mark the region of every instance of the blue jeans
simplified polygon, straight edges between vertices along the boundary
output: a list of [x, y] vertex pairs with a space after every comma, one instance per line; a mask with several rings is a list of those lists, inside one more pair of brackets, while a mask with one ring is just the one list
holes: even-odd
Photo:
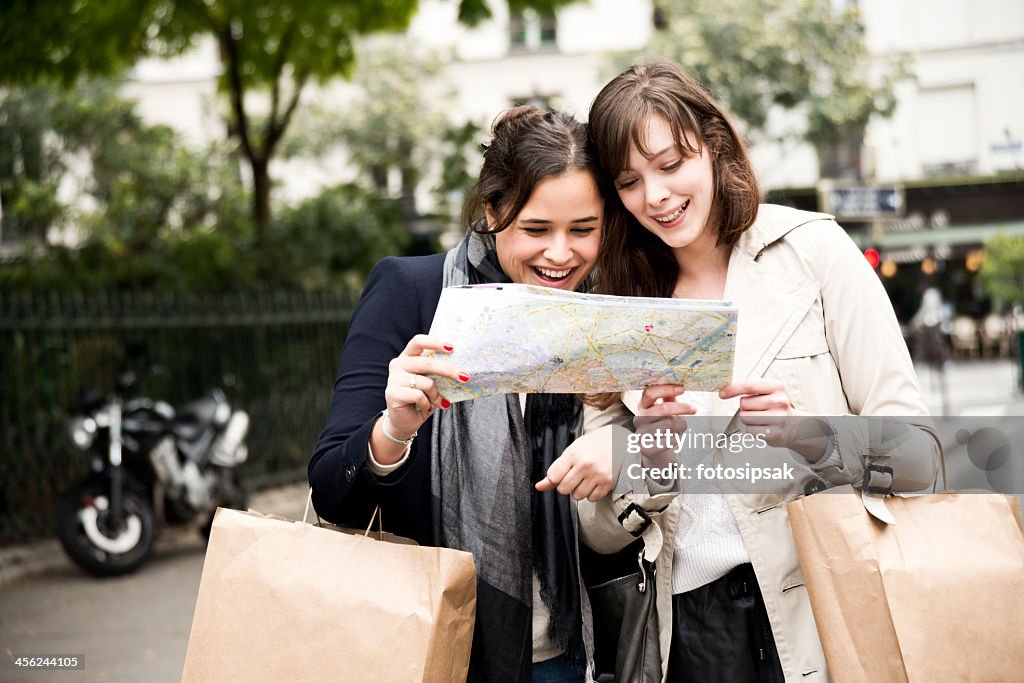
[[558, 656], [532, 665], [532, 683], [583, 683], [583, 676], [575, 671], [563, 654]]

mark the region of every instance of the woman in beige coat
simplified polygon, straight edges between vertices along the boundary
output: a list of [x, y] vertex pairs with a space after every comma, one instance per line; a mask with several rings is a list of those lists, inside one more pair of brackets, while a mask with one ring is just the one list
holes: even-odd
[[898, 454], [890, 454], [893, 490], [918, 490], [930, 486], [935, 477], [938, 449], [904, 341], [885, 291], [855, 245], [830, 216], [758, 203], [759, 189], [741, 140], [714, 99], [676, 65], [664, 62], [631, 67], [601, 90], [590, 111], [590, 128], [606, 178], [613, 186], [605, 213], [620, 212], [624, 220], [608, 220], [599, 264], [597, 290], [611, 294], [730, 300], [739, 307], [734, 382], [715, 395], [682, 394], [683, 388], [660, 386], [599, 401], [610, 413], [625, 407], [638, 415], [723, 416], [727, 432], [746, 431], [773, 447], [798, 451], [796, 491], [748, 489], [744, 494], [689, 489], [680, 480], [628, 480], [636, 470], [619, 462], [619, 485], [610, 497], [580, 504], [581, 536], [600, 553], [614, 552], [643, 536], [649, 560], [655, 557], [662, 681], [821, 681], [828, 676], [787, 518], [785, 502], [804, 493], [804, 482], [860, 483], [873, 427], [839, 417], [811, 422], [822, 427], [820, 437], [794, 445], [793, 432], [800, 416], [911, 416]]

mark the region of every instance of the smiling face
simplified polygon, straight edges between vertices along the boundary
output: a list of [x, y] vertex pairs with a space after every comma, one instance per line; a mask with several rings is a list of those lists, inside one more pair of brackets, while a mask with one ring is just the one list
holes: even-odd
[[[603, 220], [603, 200], [591, 172], [574, 170], [555, 177], [547, 177], [536, 184], [528, 200], [510, 226], [495, 235], [498, 258], [503, 270], [514, 282], [574, 290], [595, 265]], [[486, 213], [489, 224], [494, 224], [494, 215], [488, 207]]]
[[[714, 199], [714, 178], [711, 155], [706, 145], [702, 145], [699, 154], [688, 154], [680, 151], [669, 124], [662, 116], [655, 115], [647, 120], [643, 145], [650, 156], [646, 155], [634, 144], [630, 144], [628, 164], [615, 180], [615, 187], [624, 206], [642, 225], [673, 249], [684, 250], [693, 247], [702, 249], [714, 246], [716, 239], [713, 226], [709, 225]], [[692, 147], [696, 147], [700, 141], [689, 138]]]

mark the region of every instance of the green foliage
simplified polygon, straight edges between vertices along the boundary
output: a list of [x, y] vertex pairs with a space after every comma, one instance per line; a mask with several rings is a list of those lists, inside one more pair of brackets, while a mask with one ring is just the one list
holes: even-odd
[[983, 281], [990, 295], [1005, 302], [1024, 303], [1024, 237], [1016, 236], [998, 235], [984, 243], [984, 259], [980, 272]]
[[379, 197], [353, 184], [346, 184], [325, 190], [319, 195], [281, 213], [272, 230], [272, 244], [267, 271], [282, 279], [285, 274], [291, 274], [290, 281], [282, 281], [278, 284], [320, 289], [360, 289], [376, 261], [388, 255], [400, 255], [409, 241], [409, 234], [404, 225], [401, 204], [395, 200]]
[[433, 191], [439, 214], [446, 216], [457, 215], [461, 210], [461, 203], [477, 178], [478, 170], [482, 164], [480, 144], [483, 139], [483, 128], [473, 122], [467, 122], [461, 125], [448, 123], [443, 127], [439, 136], [439, 157], [442, 161], [440, 179]]
[[[144, 124], [131, 103], [117, 95], [117, 83], [86, 80], [70, 91], [44, 86], [9, 89], [0, 98], [0, 139], [9, 144], [0, 145], [0, 193], [4, 202], [3, 231], [40, 246], [46, 244], [49, 231], [72, 223], [87, 237], [123, 243], [129, 249], [141, 249], [159, 239], [161, 232], [170, 229], [188, 232], [217, 224], [224, 231], [248, 232], [244, 195], [233, 159], [221, 149], [198, 151], [180, 146], [171, 128]], [[64, 181], [70, 199], [66, 204], [59, 201], [57, 189]]]
[[0, 269], [0, 285], [5, 289], [56, 289], [158, 291], [213, 293], [259, 289], [291, 290], [308, 289], [354, 291], [361, 287], [374, 263], [385, 256], [400, 254], [410, 238], [403, 224], [400, 202], [382, 199], [353, 185], [332, 188], [294, 208], [283, 209], [268, 233], [267, 249], [256, 250], [251, 235], [205, 227], [191, 230], [164, 230], [149, 241], [122, 239], [112, 231], [100, 231], [76, 247], [57, 245], [38, 253], [27, 253], [17, 261]]
[[401, 179], [401, 194], [411, 202], [422, 171], [431, 160], [431, 139], [443, 125], [444, 119], [440, 104], [427, 93], [425, 85], [439, 78], [442, 62], [434, 55], [417, 56], [407, 41], [380, 41], [375, 48], [360, 51], [360, 62], [353, 79], [360, 93], [347, 103], [338, 117], [337, 136], [353, 163], [367, 174], [378, 192], [386, 192], [388, 171], [395, 168]]
[[800, 135], [821, 152], [862, 131], [873, 114], [888, 116], [895, 106], [894, 82], [905, 75], [904, 64], [875, 64], [864, 43], [864, 30], [855, 2], [836, 10], [830, 0], [661, 0], [657, 3], [666, 28], [655, 33], [647, 49], [650, 54], [672, 59], [690, 70], [746, 124], [748, 135], [764, 131], [773, 105], [806, 113], [807, 125]]
[[[418, 0], [156, 0], [78, 0], [70, 5], [64, 0], [10, 0], [0, 5], [0, 84], [30, 84], [53, 79], [69, 83], [86, 74], [112, 75], [144, 56], [171, 56], [181, 54], [204, 37], [215, 40], [222, 65], [220, 85], [230, 105], [229, 132], [251, 169], [253, 182], [251, 211], [258, 245], [262, 248], [271, 213], [269, 165], [299, 103], [302, 92], [310, 81], [326, 82], [332, 78], [349, 75], [355, 62], [354, 43], [360, 35], [404, 30], [418, 7]], [[459, 0], [459, 19], [472, 25], [491, 14], [484, 0]], [[547, 13], [574, 0], [508, 0], [512, 9], [531, 7]], [[269, 95], [269, 112], [254, 117], [246, 96], [255, 91]]]
[[86, 2], [69, 2], [65, 0], [5, 0], [0, 7], [0, 85], [31, 85], [55, 81], [69, 86], [84, 75], [113, 76], [148, 50], [147, 33], [139, 30], [148, 21], [158, 3], [153, 0], [118, 0]]
[[[245, 87], [273, 87], [287, 70], [298, 80], [309, 77], [324, 80], [347, 73], [353, 64], [352, 42], [357, 36], [376, 31], [395, 31], [404, 29], [418, 4], [417, 0], [201, 0], [80, 0], [71, 4], [64, 0], [11, 0], [0, 7], [0, 43], [6, 47], [0, 54], [0, 73], [6, 84], [34, 83], [56, 77], [69, 83], [84, 75], [113, 75], [143, 56], [174, 56], [193, 46], [199, 37], [210, 36], [231, 53], [221, 55], [236, 71]], [[229, 91], [234, 73], [224, 72], [224, 84]]]
[[64, 208], [57, 200], [58, 184], [65, 169], [60, 148], [46, 142], [47, 135], [55, 129], [57, 113], [52, 90], [46, 87], [32, 87], [23, 89], [14, 89], [0, 95], [0, 200], [3, 206], [2, 227], [6, 239], [22, 239], [37, 243], [44, 242], [49, 228], [61, 224], [65, 215]]
[[189, 233], [171, 233], [143, 248], [130, 249], [125, 242], [108, 235], [92, 238], [77, 247], [56, 246], [40, 254], [29, 254], [0, 271], [4, 287], [15, 289], [56, 289], [220, 292], [255, 287], [260, 282], [251, 255], [226, 235], [212, 231]]
[[[470, 26], [474, 26], [491, 17], [492, 13], [488, 4], [488, 0], [459, 0], [458, 18], [461, 23]], [[528, 9], [532, 9], [542, 16], [553, 16], [558, 9], [580, 1], [578, 0], [507, 0], [510, 11], [522, 11]]]
[[[383, 255], [399, 253], [407, 240], [399, 205], [353, 187], [334, 188], [296, 208], [283, 210], [279, 224], [272, 226], [265, 250], [257, 250], [233, 156], [221, 147], [195, 151], [182, 146], [168, 127], [144, 125], [131, 103], [117, 96], [114, 83], [91, 81], [67, 92], [42, 86], [8, 91], [0, 103], [0, 139], [15, 141], [0, 148], [0, 189], [5, 203], [4, 228], [25, 235], [27, 248], [20, 259], [0, 270], [3, 287], [110, 289], [211, 292], [270, 287], [289, 289], [324, 287], [342, 289], [365, 277], [373, 263]], [[45, 237], [49, 230], [75, 224], [79, 238], [50, 245]], [[62, 179], [73, 178], [79, 192], [65, 204], [58, 202], [56, 188]]]
[[[358, 65], [353, 77], [353, 92], [342, 108], [325, 109], [312, 106], [297, 120], [283, 146], [283, 153], [318, 158], [340, 150], [359, 171], [358, 184], [382, 197], [401, 196], [407, 220], [418, 215], [415, 198], [416, 189], [424, 177], [438, 178], [432, 190], [438, 212], [447, 219], [452, 212], [451, 202], [460, 199], [475, 179], [479, 162], [480, 127], [473, 122], [451, 123], [446, 119], [445, 106], [454, 96], [449, 85], [442, 78], [442, 61], [437, 54], [421, 54], [405, 38], [376, 39], [360, 48]], [[393, 178], [399, 179], [397, 190], [391, 187]]]

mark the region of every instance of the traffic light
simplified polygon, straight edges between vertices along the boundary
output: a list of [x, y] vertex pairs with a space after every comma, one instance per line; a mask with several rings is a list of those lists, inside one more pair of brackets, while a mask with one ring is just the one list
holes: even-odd
[[864, 250], [864, 255], [869, 264], [873, 269], [877, 269], [881, 260], [879, 251], [872, 247], [870, 247]]

